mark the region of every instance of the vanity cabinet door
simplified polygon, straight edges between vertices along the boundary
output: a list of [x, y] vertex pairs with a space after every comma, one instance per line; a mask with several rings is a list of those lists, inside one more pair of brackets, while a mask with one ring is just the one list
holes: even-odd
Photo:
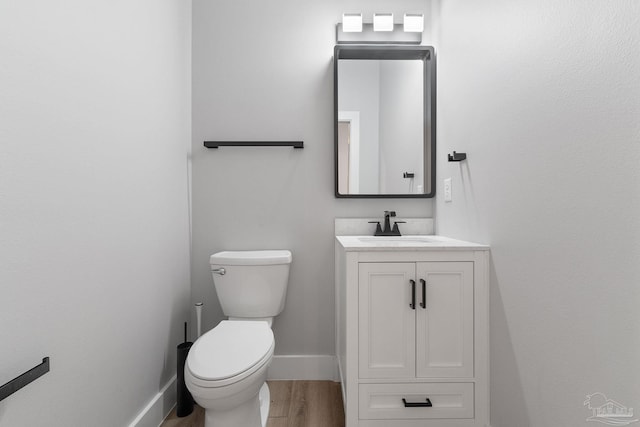
[[[416, 337], [417, 355], [416, 368], [418, 378], [473, 378], [474, 312], [473, 262], [423, 262], [417, 264], [418, 292], [418, 301], [416, 312], [417, 333]], [[423, 298], [423, 282], [419, 279], [424, 279], [425, 307], [422, 306]]]
[[[410, 307], [412, 300], [412, 288], [411, 281], [415, 281], [415, 263], [359, 263], [359, 346], [359, 378], [406, 378], [415, 377], [415, 310]], [[416, 299], [418, 285], [416, 284]]]

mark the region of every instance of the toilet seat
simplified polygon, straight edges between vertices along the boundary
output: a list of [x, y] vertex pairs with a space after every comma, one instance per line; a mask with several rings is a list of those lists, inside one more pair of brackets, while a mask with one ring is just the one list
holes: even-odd
[[203, 335], [196, 341], [190, 350], [187, 359], [186, 366], [192, 377], [192, 382], [202, 387], [221, 387], [235, 383], [249, 376], [260, 368], [271, 359], [274, 349], [274, 339], [272, 331], [266, 322], [260, 321], [222, 321], [219, 325]]

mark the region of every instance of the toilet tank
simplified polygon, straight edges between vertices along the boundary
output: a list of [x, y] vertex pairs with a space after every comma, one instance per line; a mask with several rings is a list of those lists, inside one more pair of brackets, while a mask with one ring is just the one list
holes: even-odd
[[[258, 251], [225, 251], [211, 255], [210, 262], [215, 289], [224, 314], [229, 317], [246, 318], [265, 318], [277, 316], [284, 309], [292, 254], [287, 250], [260, 250]], [[220, 274], [220, 269], [224, 269], [224, 274]]]

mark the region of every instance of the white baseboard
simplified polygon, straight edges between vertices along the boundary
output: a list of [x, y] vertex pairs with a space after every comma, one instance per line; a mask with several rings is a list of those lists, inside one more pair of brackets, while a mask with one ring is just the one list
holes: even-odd
[[273, 359], [268, 371], [268, 380], [326, 380], [337, 381], [339, 378], [337, 368], [336, 357], [331, 355], [275, 355]]
[[132, 422], [128, 427], [158, 427], [170, 412], [176, 403], [176, 386], [177, 376], [174, 375], [167, 383], [154, 397]]
[[346, 390], [345, 386], [346, 382], [344, 378], [344, 373], [339, 359], [336, 356], [337, 374], [337, 379], [336, 381], [340, 382], [342, 397], [342, 401], [346, 403]]

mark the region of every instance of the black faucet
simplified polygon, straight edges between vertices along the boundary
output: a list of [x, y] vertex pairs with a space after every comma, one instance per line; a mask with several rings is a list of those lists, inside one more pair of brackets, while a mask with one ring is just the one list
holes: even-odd
[[373, 236], [401, 236], [398, 226], [399, 223], [405, 223], [405, 221], [394, 221], [393, 229], [390, 224], [390, 217], [396, 217], [396, 211], [384, 211], [384, 229], [382, 229], [379, 221], [369, 221], [369, 223], [377, 223], [376, 230]]

